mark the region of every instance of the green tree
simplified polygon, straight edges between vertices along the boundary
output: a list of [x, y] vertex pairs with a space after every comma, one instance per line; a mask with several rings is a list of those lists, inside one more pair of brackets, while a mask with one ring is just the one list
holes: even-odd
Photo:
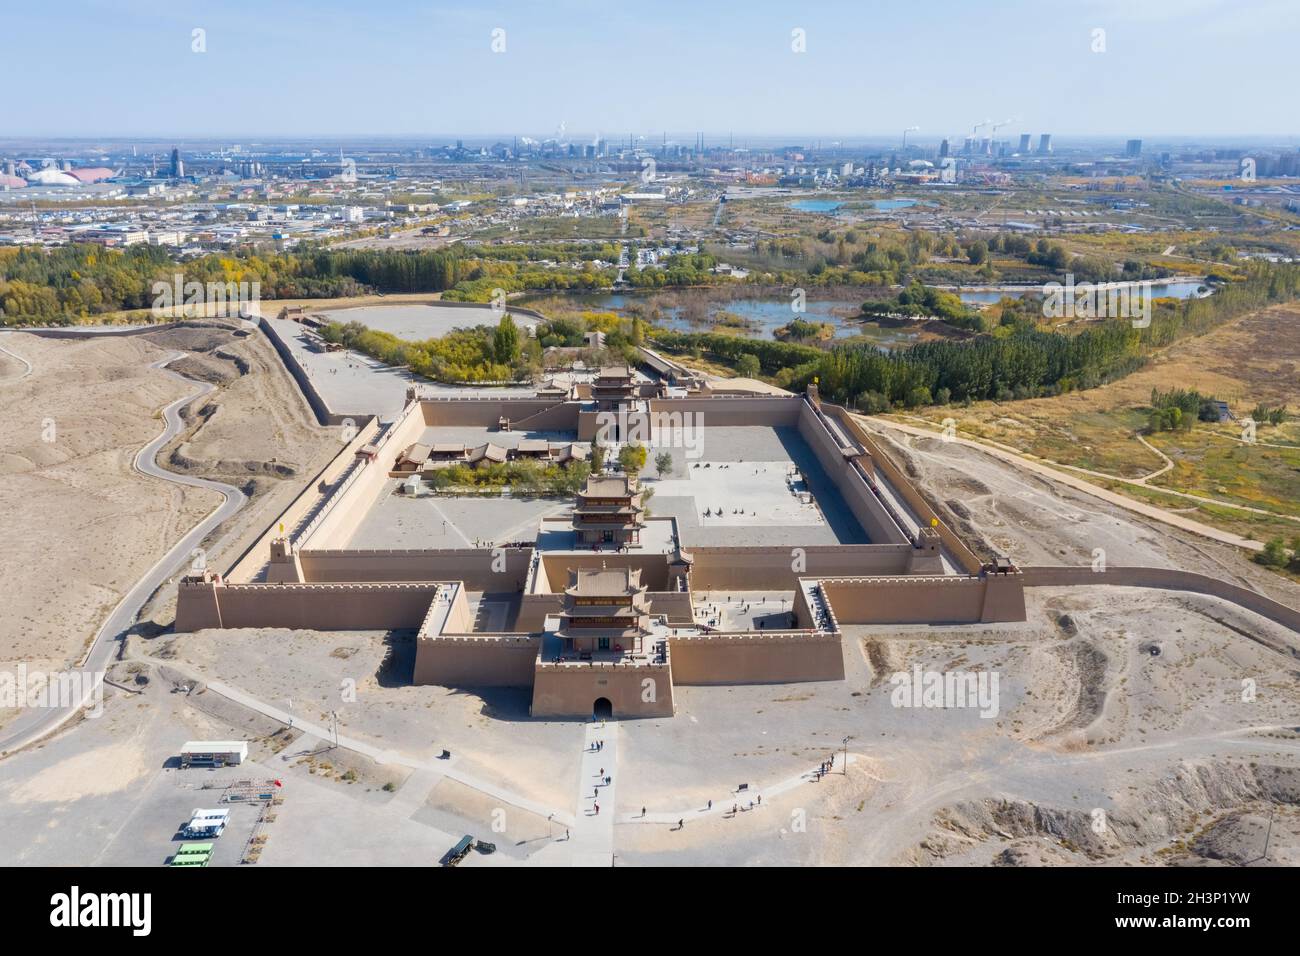
[[518, 359], [520, 350], [518, 329], [509, 313], [505, 313], [502, 317], [494, 334], [493, 347], [494, 354], [497, 362], [508, 365], [512, 364]]
[[753, 354], [747, 353], [740, 356], [736, 362], [735, 368], [737, 373], [740, 377], [751, 378], [756, 378], [760, 372], [760, 360]]
[[1282, 538], [1274, 538], [1265, 543], [1262, 551], [1256, 558], [1257, 562], [1268, 567], [1279, 568], [1285, 567], [1288, 562], [1288, 556]]
[[634, 474], [640, 472], [645, 466], [647, 455], [646, 448], [638, 444], [628, 443], [621, 448], [618, 455], [618, 461], [624, 471]]
[[671, 452], [665, 450], [656, 455], [655, 460], [655, 464], [658, 475], [661, 477], [672, 472], [673, 468], [673, 457]]

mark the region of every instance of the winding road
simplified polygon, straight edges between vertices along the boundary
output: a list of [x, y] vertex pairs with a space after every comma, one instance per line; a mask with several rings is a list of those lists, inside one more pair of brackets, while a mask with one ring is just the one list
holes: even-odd
[[[198, 385], [198, 389], [162, 408], [165, 430], [137, 453], [132, 468], [140, 474], [177, 484], [219, 491], [225, 500], [170, 548], [131, 588], [100, 627], [79, 667], [71, 672], [80, 674], [79, 683], [69, 685], [82, 691], [81, 698], [69, 706], [24, 709], [0, 734], [0, 758], [25, 747], [60, 728], [95, 696], [114, 652], [152, 594], [190, 560], [192, 553], [212, 530], [239, 511], [248, 501], [242, 491], [231, 485], [207, 479], [173, 473], [162, 468], [156, 462], [157, 453], [183, 429], [180, 409], [215, 390], [214, 385], [192, 379], [165, 367], [185, 353], [176, 352], [150, 365], [180, 380]], [[30, 374], [30, 363], [4, 348], [6, 352], [28, 365]]]
[[0, 380], [0, 384], [8, 384], [12, 382], [20, 381], [28, 377], [33, 372], [33, 366], [31, 362], [22, 356], [17, 354], [0, 345], [0, 353], [4, 353], [22, 364], [26, 368], [21, 374], [13, 378], [4, 380]]

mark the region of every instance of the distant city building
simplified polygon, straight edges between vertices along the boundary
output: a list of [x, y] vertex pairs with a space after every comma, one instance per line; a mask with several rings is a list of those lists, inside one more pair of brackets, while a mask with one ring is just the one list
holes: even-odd
[[171, 153], [170, 170], [170, 174], [172, 178], [181, 178], [184, 174], [184, 164], [180, 157], [179, 148], [173, 148]]
[[950, 152], [950, 145], [949, 140], [945, 138], [941, 141], [938, 154], [941, 159], [949, 156]]
[[1045, 133], [1040, 135], [1037, 153], [1045, 155], [1052, 153], [1052, 134]]
[[53, 167], [48, 167], [32, 173], [28, 176], [27, 181], [31, 186], [76, 186], [81, 185], [80, 181], [68, 173]]
[[1129, 139], [1126, 144], [1125, 156], [1129, 158], [1136, 158], [1140, 157], [1142, 149], [1142, 139]]
[[82, 183], [93, 183], [113, 177], [116, 174], [114, 170], [104, 167], [86, 167], [88, 168], [68, 169], [68, 174]]
[[1029, 154], [1031, 147], [1031, 142], [1032, 134], [1028, 133], [1022, 133], [1020, 136], [1018, 151], [1021, 155], [1025, 155]]

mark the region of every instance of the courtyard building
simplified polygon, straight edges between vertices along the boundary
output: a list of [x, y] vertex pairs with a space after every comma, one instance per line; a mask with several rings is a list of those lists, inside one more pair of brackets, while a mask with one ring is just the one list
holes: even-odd
[[573, 525], [579, 546], [598, 548], [605, 545], [617, 549], [634, 547], [640, 543], [641, 532], [645, 527], [644, 508], [641, 503], [642, 497], [636, 476], [621, 474], [589, 477], [574, 509]]

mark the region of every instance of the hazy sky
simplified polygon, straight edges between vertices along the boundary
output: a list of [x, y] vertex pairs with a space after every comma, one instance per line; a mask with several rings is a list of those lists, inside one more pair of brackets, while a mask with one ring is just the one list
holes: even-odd
[[[1060, 135], [1295, 134], [1298, 130], [1294, 66], [1300, 31], [1300, 0], [848, 0], [844, 2], [545, 0], [533, 2], [416, 2], [412, 0], [27, 0], [3, 5], [6, 97], [0, 112], [0, 135], [229, 137], [361, 134], [427, 135], [554, 134], [563, 121], [576, 140], [596, 131], [612, 138], [667, 129], [689, 143], [693, 130], [831, 138], [889, 134], [917, 125], [916, 142], [966, 134], [977, 121], [1014, 119], [999, 135], [1045, 131]], [[192, 52], [194, 29], [206, 30], [206, 53]], [[793, 52], [795, 29], [804, 31], [806, 52]], [[496, 29], [504, 30], [505, 52], [492, 52]], [[1104, 52], [1094, 52], [1096, 29], [1104, 30]]]

